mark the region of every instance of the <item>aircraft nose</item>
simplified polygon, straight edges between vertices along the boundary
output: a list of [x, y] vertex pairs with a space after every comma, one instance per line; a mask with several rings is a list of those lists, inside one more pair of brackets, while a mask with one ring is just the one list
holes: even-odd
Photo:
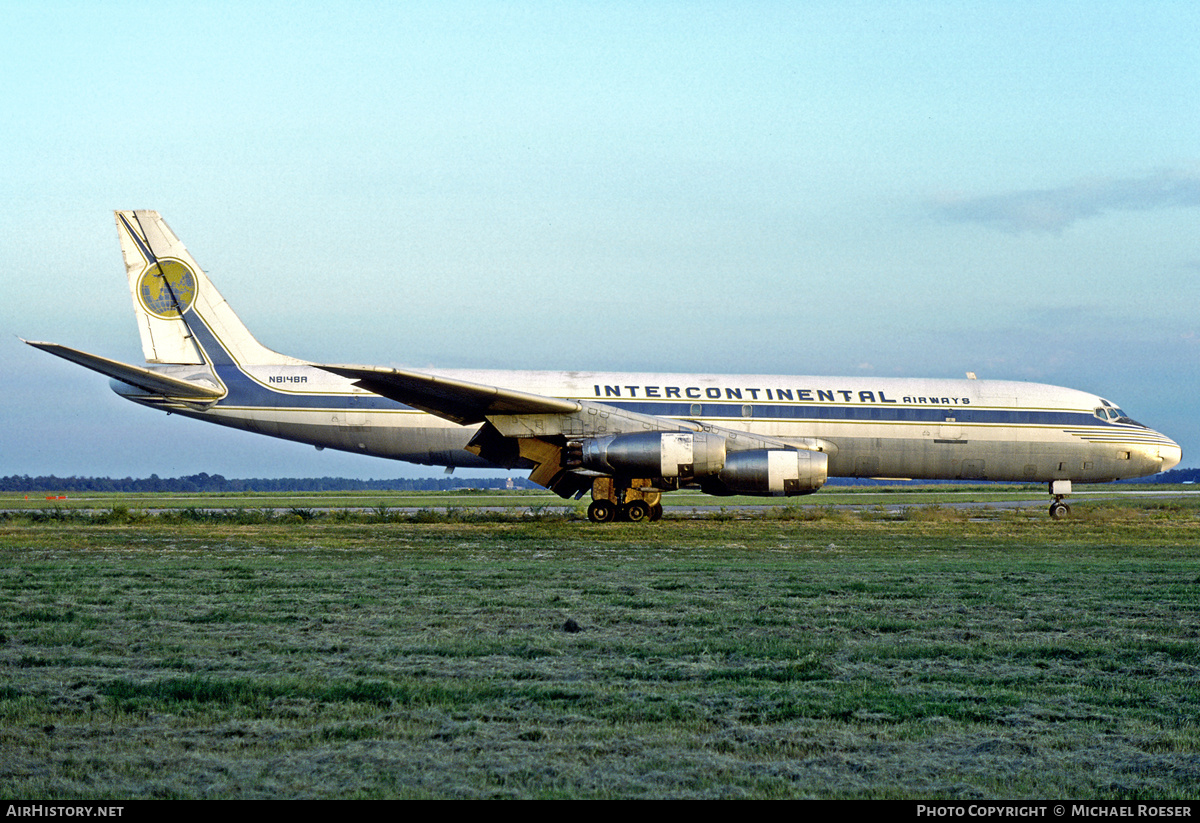
[[1159, 448], [1159, 456], [1162, 463], [1160, 471], [1167, 471], [1179, 464], [1182, 454], [1181, 448], [1172, 441], [1169, 445], [1164, 445]]

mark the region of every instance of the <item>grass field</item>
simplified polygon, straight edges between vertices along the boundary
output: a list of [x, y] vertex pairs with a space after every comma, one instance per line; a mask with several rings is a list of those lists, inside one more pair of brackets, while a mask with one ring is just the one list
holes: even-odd
[[327, 510], [302, 501], [211, 509], [185, 505], [152, 515], [145, 500], [80, 511], [46, 506], [0, 516], [0, 796], [13, 798], [622, 797], [1189, 798], [1200, 796], [1200, 509], [1191, 499], [1081, 505], [1071, 521], [1051, 522], [1044, 512], [913, 505], [899, 511], [783, 507], [749, 515], [727, 512], [650, 524], [598, 526], [524, 503], [512, 513], [474, 513], [470, 507], [402, 514], [392, 498], [353, 511]]
[[[287, 493], [254, 492], [133, 494], [85, 492], [59, 493], [0, 493], [0, 511], [69, 511], [119, 508], [131, 510], [195, 509], [214, 510], [241, 510], [261, 508], [296, 508], [423, 509], [471, 509], [483, 507], [564, 511], [572, 508], [582, 516], [589, 500], [570, 501], [544, 490], [507, 491], [465, 489], [453, 491], [366, 491]], [[677, 512], [694, 507], [701, 509], [773, 506], [785, 508], [825, 506], [958, 504], [964, 500], [981, 504], [1049, 500], [1044, 484], [1003, 484], [957, 485], [933, 484], [876, 487], [829, 486], [816, 495], [794, 498], [731, 497], [720, 498], [689, 491], [673, 492], [663, 497], [663, 504]], [[1117, 485], [1080, 486], [1073, 504], [1094, 495], [1103, 498], [1160, 494], [1180, 496], [1200, 495], [1195, 486]]]

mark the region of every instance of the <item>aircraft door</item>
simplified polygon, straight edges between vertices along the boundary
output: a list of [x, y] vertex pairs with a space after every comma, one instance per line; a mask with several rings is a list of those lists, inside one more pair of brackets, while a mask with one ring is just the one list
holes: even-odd
[[368, 411], [361, 407], [361, 402], [358, 395], [352, 395], [348, 400], [347, 407], [338, 409], [333, 412], [332, 422], [337, 428], [340, 438], [345, 446], [358, 450], [366, 449], [366, 439], [369, 435], [371, 427]]
[[956, 416], [956, 412], [951, 409], [947, 409], [944, 414], [944, 418], [942, 423], [939, 428], [939, 439], [957, 440], [962, 438], [962, 427]]

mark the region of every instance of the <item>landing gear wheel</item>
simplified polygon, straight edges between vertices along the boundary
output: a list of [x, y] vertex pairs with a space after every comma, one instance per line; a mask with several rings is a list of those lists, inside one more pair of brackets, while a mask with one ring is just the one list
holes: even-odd
[[641, 522], [652, 516], [650, 506], [641, 500], [634, 500], [625, 505], [624, 510], [624, 518], [630, 522]]
[[613, 503], [607, 500], [595, 500], [588, 506], [588, 516], [589, 520], [595, 523], [608, 523], [614, 520], [617, 512], [616, 507]]
[[650, 514], [649, 518], [651, 522], [657, 522], [663, 517], [663, 507], [661, 502], [650, 507]]
[[1049, 510], [1049, 514], [1051, 518], [1056, 520], [1063, 519], [1069, 516], [1071, 512], [1069, 505], [1059, 499], [1051, 503]]

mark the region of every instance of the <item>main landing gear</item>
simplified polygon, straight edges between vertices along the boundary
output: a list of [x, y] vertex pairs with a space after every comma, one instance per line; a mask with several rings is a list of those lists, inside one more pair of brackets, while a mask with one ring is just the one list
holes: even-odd
[[647, 487], [648, 481], [632, 480], [628, 487], [618, 487], [611, 477], [601, 477], [594, 479], [592, 493], [593, 501], [588, 508], [588, 519], [594, 523], [658, 521], [662, 516], [661, 492]]
[[1057, 480], [1049, 482], [1049, 492], [1054, 498], [1049, 507], [1049, 515], [1052, 519], [1059, 520], [1070, 516], [1072, 508], [1062, 499], [1072, 491], [1070, 480]]

